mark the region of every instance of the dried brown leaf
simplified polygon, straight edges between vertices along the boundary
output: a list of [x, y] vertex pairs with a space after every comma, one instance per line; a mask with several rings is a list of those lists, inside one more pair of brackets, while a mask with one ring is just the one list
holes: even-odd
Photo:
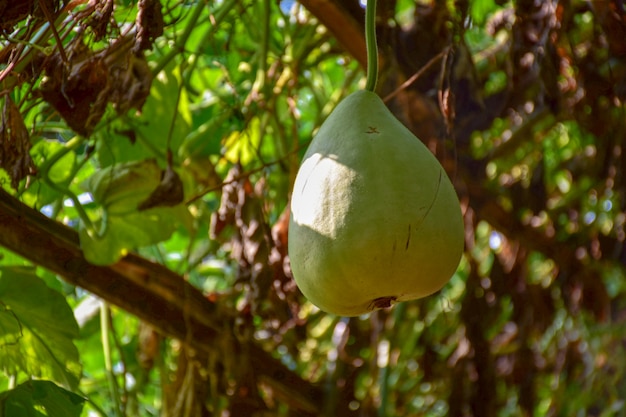
[[131, 108], [141, 109], [149, 94], [152, 78], [150, 71], [144, 57], [131, 52], [132, 38], [127, 37], [119, 39], [100, 52], [94, 53], [78, 39], [67, 48], [69, 64], [57, 53], [48, 60], [46, 67], [46, 78], [42, 81], [40, 90], [43, 98], [57, 110], [73, 130], [84, 136], [89, 136], [103, 116], [109, 101], [113, 104], [118, 113], [122, 114]]
[[110, 65], [110, 74], [112, 89], [109, 99], [112, 103], [118, 114], [125, 114], [129, 109], [134, 108], [141, 110], [149, 95], [152, 82], [152, 74], [144, 56], [127, 53], [121, 62], [115, 62]]
[[139, 0], [138, 5], [138, 12], [136, 21], [137, 31], [135, 50], [137, 52], [150, 49], [155, 39], [163, 34], [164, 22], [162, 12], [162, 6], [159, 0]]
[[162, 338], [160, 334], [151, 326], [143, 321], [139, 325], [138, 336], [137, 357], [139, 365], [145, 370], [151, 370], [155, 363], [158, 358], [160, 346]]
[[239, 199], [238, 191], [242, 168], [240, 164], [235, 164], [229, 171], [223, 183], [221, 202], [217, 212], [214, 212], [211, 218], [210, 237], [213, 239], [217, 239], [228, 225], [233, 225], [235, 221], [235, 213]]
[[4, 169], [9, 175], [11, 179], [11, 186], [17, 190], [20, 181], [28, 175], [34, 172], [35, 168], [29, 153], [31, 146], [28, 131], [25, 125], [21, 114], [19, 110], [9, 96], [5, 97], [0, 126], [0, 167]]
[[48, 63], [46, 70], [47, 78], [42, 81], [40, 90], [43, 98], [57, 110], [72, 129], [83, 136], [89, 136], [102, 117], [106, 108], [109, 85], [109, 77], [107, 68], [103, 59], [89, 50], [79, 40], [67, 48], [71, 59], [67, 65], [57, 52]]
[[172, 167], [168, 166], [162, 173], [161, 181], [155, 190], [151, 193], [147, 199], [139, 204], [138, 210], [141, 211], [156, 207], [167, 206], [175, 206], [183, 202], [184, 196], [183, 184], [178, 174], [174, 171]]
[[93, 8], [88, 21], [87, 20], [87, 25], [91, 27], [95, 36], [95, 41], [101, 40], [107, 33], [109, 25], [111, 22], [111, 17], [115, 8], [115, 4], [114, 0], [104, 0], [99, 1], [91, 0], [89, 5]]

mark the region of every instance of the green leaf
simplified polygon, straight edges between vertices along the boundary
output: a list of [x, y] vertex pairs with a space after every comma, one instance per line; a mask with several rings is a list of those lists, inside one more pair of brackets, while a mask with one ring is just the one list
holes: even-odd
[[102, 166], [107, 166], [123, 162], [154, 157], [165, 159], [167, 149], [176, 150], [191, 130], [191, 115], [187, 93], [181, 89], [180, 71], [176, 67], [171, 65], [160, 72], [153, 81], [150, 94], [139, 117], [127, 119], [123, 122], [112, 124], [112, 128], [102, 133], [97, 143], [97, 148], [99, 161]]
[[168, 239], [171, 235], [181, 224], [188, 225], [190, 216], [184, 204], [173, 207], [159, 207], [139, 212], [131, 212], [121, 215], [111, 215], [106, 218], [106, 226], [102, 228], [103, 232], [96, 236], [90, 235], [82, 223], [79, 232], [81, 247], [87, 260], [98, 265], [109, 265], [115, 263], [129, 251], [136, 248], [151, 245]]
[[236, 128], [236, 123], [231, 121], [233, 110], [227, 109], [215, 115], [208, 113], [208, 120], [196, 127], [189, 133], [181, 145], [178, 150], [178, 154], [181, 159], [190, 158], [205, 158], [214, 155], [219, 155], [221, 150], [221, 141], [223, 136]]
[[498, 8], [494, 0], [477, 0], [471, 3], [471, 11], [470, 11], [472, 18], [476, 24], [481, 25], [485, 22], [490, 13], [491, 13]]
[[72, 340], [78, 337], [79, 333], [78, 327], [71, 309], [62, 295], [51, 289], [40, 279], [36, 276], [33, 270], [22, 267], [0, 267], [0, 300], [2, 307], [0, 318], [2, 329], [8, 331], [0, 337], [0, 367], [6, 374], [15, 374], [20, 371], [32, 376], [50, 379], [70, 388], [76, 388], [81, 372], [78, 352]]
[[157, 207], [142, 211], [138, 211], [139, 204], [147, 199], [160, 184], [162, 171], [154, 159], [135, 162], [123, 163], [108, 167], [95, 173], [83, 185], [92, 195], [95, 202], [103, 206], [103, 215], [99, 222], [99, 232], [89, 231], [82, 222], [79, 233], [81, 247], [87, 260], [97, 265], [107, 265], [115, 263], [130, 250], [160, 242], [169, 238], [174, 231], [182, 224], [190, 226], [190, 214], [183, 204], [170, 207]]
[[0, 417], [37, 417], [41, 416], [54, 417], [78, 417], [81, 415], [85, 399], [56, 385], [50, 381], [32, 380], [24, 383], [11, 390], [4, 392], [0, 395]]
[[32, 264], [22, 257], [21, 257], [13, 252], [6, 249], [7, 248], [0, 247], [0, 266], [13, 266], [17, 265], [24, 266], [28, 266]]
[[162, 171], [154, 159], [117, 164], [98, 171], [84, 182], [83, 186], [91, 193], [95, 202], [101, 204], [109, 214], [123, 214], [136, 211], [140, 203], [146, 199], [159, 185]]
[[236, 131], [231, 133], [228, 137], [224, 139], [226, 151], [224, 157], [233, 163], [238, 162], [245, 166], [256, 160], [259, 153], [259, 148], [261, 144], [260, 121], [258, 117], [254, 117], [243, 131]]
[[17, 344], [23, 336], [21, 324], [20, 324], [19, 320], [11, 310], [0, 300], [0, 348], [1, 350], [4, 346]]

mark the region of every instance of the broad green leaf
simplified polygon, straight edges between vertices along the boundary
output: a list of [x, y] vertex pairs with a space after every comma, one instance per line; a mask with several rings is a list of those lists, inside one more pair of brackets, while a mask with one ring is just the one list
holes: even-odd
[[154, 159], [118, 164], [96, 172], [83, 185], [92, 195], [95, 201], [103, 206], [103, 215], [98, 223], [98, 231], [89, 231], [82, 221], [79, 235], [82, 248], [87, 259], [94, 264], [105, 265], [114, 263], [130, 250], [160, 242], [169, 238], [179, 225], [189, 223], [189, 214], [185, 206], [181, 204], [173, 207], [157, 207], [142, 211], [138, 210], [140, 203], [146, 200], [160, 183], [162, 171]]
[[120, 215], [111, 215], [106, 218], [105, 226], [101, 228], [101, 233], [95, 236], [90, 235], [82, 223], [79, 232], [81, 247], [87, 260], [97, 265], [107, 265], [115, 263], [129, 251], [133, 249], [158, 243], [169, 238], [174, 231], [182, 224], [186, 226], [189, 222], [189, 213], [184, 205], [172, 207], [159, 207], [139, 212], [131, 212]]
[[143, 107], [138, 126], [138, 132], [146, 138], [156, 144], [162, 144], [164, 150], [168, 140], [168, 135], [171, 130], [171, 138], [170, 145], [171, 149], [176, 149], [184, 138], [189, 133], [192, 118], [189, 107], [189, 99], [185, 89], [181, 85], [181, 75], [178, 67], [170, 65], [158, 74], [154, 79], [149, 99]]
[[161, 177], [161, 169], [154, 159], [115, 164], [98, 171], [83, 183], [83, 187], [92, 194], [94, 201], [102, 205], [109, 214], [123, 214], [136, 211], [140, 203], [146, 199], [159, 185]]
[[23, 336], [21, 324], [20, 324], [19, 320], [11, 310], [0, 300], [0, 350], [5, 346], [18, 344]]
[[169, 66], [159, 73], [153, 81], [150, 94], [139, 117], [129, 118], [113, 125], [111, 129], [101, 134], [97, 143], [97, 148], [99, 161], [102, 166], [107, 166], [123, 162], [154, 157], [165, 159], [168, 147], [175, 151], [190, 131], [191, 117], [187, 93], [181, 88], [180, 71], [173, 66]]
[[41, 416], [54, 417], [78, 417], [81, 415], [85, 399], [56, 385], [52, 382], [40, 380], [32, 380], [19, 385], [13, 389], [0, 394], [0, 417], [37, 417]]
[[0, 350], [0, 367], [6, 374], [14, 374], [20, 371], [33, 376], [53, 380], [67, 387], [73, 388], [77, 386], [81, 371], [78, 352], [72, 340], [79, 336], [78, 328], [71, 309], [63, 296], [50, 288], [29, 269], [22, 267], [0, 267], [0, 298], [3, 310], [0, 314], [0, 322], [7, 333], [2, 336]]

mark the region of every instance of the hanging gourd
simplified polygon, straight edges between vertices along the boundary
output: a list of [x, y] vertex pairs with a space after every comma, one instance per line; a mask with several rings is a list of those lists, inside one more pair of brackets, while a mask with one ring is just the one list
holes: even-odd
[[369, 0], [366, 11], [366, 39], [368, 46], [368, 78], [365, 90], [351, 94], [338, 105], [321, 126], [306, 153], [296, 178], [292, 195], [288, 242], [288, 248], [293, 276], [302, 293], [314, 304], [326, 312], [347, 316], [356, 316], [400, 302], [424, 297], [441, 289], [449, 280], [458, 266], [464, 247], [464, 227], [458, 198], [446, 173], [434, 155], [392, 114], [374, 91], [377, 75], [377, 55], [374, 31], [375, 2]]

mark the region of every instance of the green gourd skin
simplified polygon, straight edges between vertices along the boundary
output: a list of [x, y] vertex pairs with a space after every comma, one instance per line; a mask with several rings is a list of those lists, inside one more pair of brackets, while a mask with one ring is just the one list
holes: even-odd
[[293, 276], [302, 293], [323, 311], [344, 316], [356, 316], [399, 302], [425, 297], [441, 289], [449, 280], [458, 266], [464, 248], [464, 228], [459, 202], [452, 184], [434, 155], [406, 128], [395, 118], [376, 94], [369, 91], [357, 91], [342, 101], [322, 125], [306, 153], [296, 178], [292, 195], [288, 247]]

